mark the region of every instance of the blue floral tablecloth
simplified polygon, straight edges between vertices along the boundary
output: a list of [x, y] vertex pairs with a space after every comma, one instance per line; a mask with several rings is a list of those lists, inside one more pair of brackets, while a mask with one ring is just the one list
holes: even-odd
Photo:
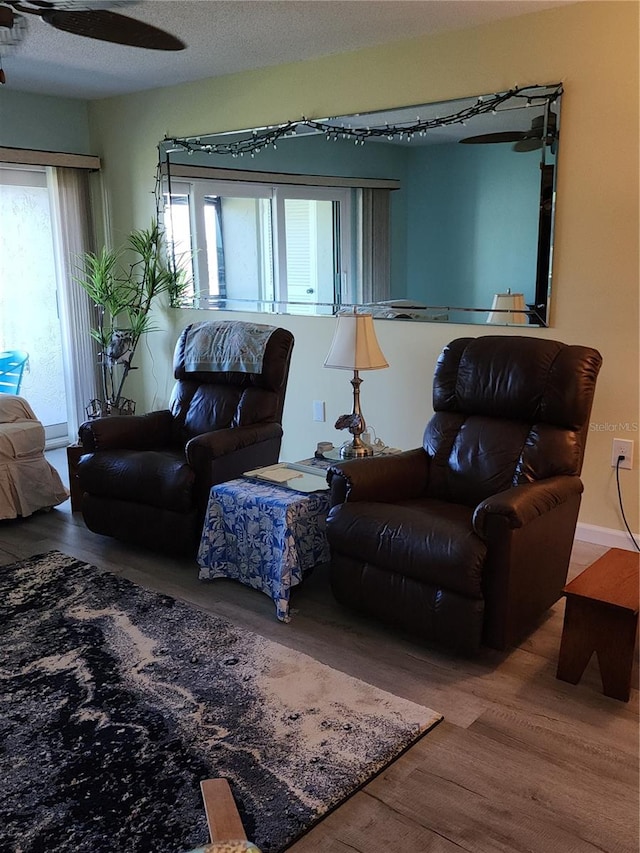
[[305, 571], [329, 559], [329, 548], [325, 533], [325, 523], [330, 504], [328, 490], [303, 494], [282, 486], [268, 484], [244, 477], [211, 487], [198, 555], [200, 579], [233, 578], [269, 595], [276, 604], [277, 619], [289, 622], [289, 588], [300, 583]]

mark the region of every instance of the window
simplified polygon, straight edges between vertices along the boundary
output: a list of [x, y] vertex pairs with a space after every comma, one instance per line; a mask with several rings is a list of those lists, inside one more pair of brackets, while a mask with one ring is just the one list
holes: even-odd
[[192, 298], [197, 306], [280, 312], [282, 303], [296, 306], [296, 313], [331, 314], [337, 302], [350, 301], [348, 294], [356, 287], [352, 279], [352, 220], [357, 191], [347, 187], [283, 185], [269, 183], [195, 179], [171, 181], [171, 190], [164, 193], [164, 216], [166, 233], [177, 264], [186, 269], [193, 283]]
[[90, 247], [89, 170], [99, 169], [99, 159], [90, 155], [14, 150], [12, 160], [0, 164], [0, 349], [23, 349], [29, 353], [29, 371], [23, 377], [22, 392], [44, 425], [48, 446], [66, 445], [86, 418], [85, 406], [96, 393], [96, 347], [88, 331], [93, 324], [93, 309], [86, 294], [74, 280], [76, 259]]
[[66, 395], [61, 332], [58, 316], [56, 271], [54, 251], [54, 239], [46, 172], [44, 167], [22, 167], [15, 165], [0, 165], [0, 282], [0, 349], [22, 349], [29, 353], [28, 368], [24, 375], [21, 391], [45, 426], [47, 439], [52, 440], [68, 436]]

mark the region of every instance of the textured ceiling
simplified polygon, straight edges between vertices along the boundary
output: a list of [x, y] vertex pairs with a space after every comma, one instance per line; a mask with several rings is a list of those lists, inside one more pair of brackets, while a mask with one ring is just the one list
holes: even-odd
[[427, 34], [465, 28], [565, 4], [574, 0], [400, 0], [193, 0], [148, 0], [115, 4], [113, 10], [144, 21], [175, 34], [187, 44], [186, 51], [164, 52], [116, 45], [58, 31], [35, 16], [28, 16], [27, 34], [15, 48], [0, 47], [8, 88], [18, 91], [91, 99], [132, 92], [359, 49]]

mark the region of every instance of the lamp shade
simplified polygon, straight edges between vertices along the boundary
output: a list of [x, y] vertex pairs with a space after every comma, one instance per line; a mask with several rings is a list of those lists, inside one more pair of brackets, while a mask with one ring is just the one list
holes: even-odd
[[505, 293], [498, 293], [494, 294], [491, 310], [487, 318], [487, 323], [518, 324], [522, 324], [526, 322], [527, 316], [525, 307], [524, 296], [522, 293], [513, 293], [509, 290]]
[[338, 314], [332, 344], [324, 363], [325, 367], [353, 370], [369, 370], [385, 368], [389, 366], [379, 346], [375, 332], [372, 315], [363, 313]]

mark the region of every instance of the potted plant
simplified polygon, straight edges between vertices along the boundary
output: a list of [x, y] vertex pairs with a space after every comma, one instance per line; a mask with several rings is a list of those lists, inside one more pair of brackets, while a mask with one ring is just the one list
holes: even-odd
[[158, 296], [166, 295], [171, 306], [177, 305], [185, 292], [187, 281], [184, 271], [170, 266], [164, 243], [164, 233], [156, 221], [152, 220], [150, 228], [133, 231], [121, 247], [114, 249], [103, 248], [99, 253], [85, 253], [82, 257], [82, 274], [75, 279], [82, 286], [96, 306], [98, 313], [98, 326], [89, 332], [98, 343], [102, 385], [102, 400], [92, 400], [87, 408], [88, 418], [114, 414], [134, 414], [135, 402], [123, 396], [123, 388], [130, 371], [135, 368], [132, 363], [140, 338], [155, 328], [149, 314]]

